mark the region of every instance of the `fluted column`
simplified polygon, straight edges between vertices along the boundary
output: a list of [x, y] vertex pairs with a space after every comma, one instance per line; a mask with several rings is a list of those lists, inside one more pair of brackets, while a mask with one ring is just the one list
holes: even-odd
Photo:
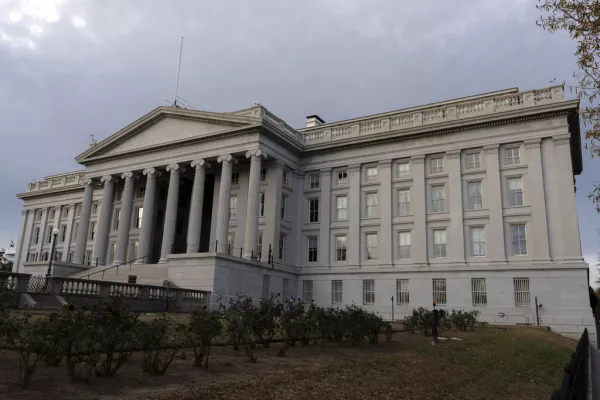
[[121, 210], [119, 216], [119, 225], [113, 265], [120, 264], [127, 261], [127, 251], [129, 239], [129, 235], [131, 224], [131, 218], [133, 206], [133, 198], [134, 194], [135, 178], [133, 172], [125, 172], [120, 177], [125, 180], [123, 193]]
[[142, 223], [141, 223], [139, 243], [139, 252], [138, 257], [146, 257], [135, 261], [135, 263], [150, 263], [151, 242], [154, 229], [154, 219], [156, 195], [157, 178], [158, 172], [153, 168], [143, 169], [143, 173], [146, 177], [146, 182], [143, 206]]
[[202, 216], [202, 212], [204, 196], [205, 177], [206, 169], [211, 166], [204, 159], [200, 159], [192, 162], [190, 167], [195, 168], [195, 173], [190, 206], [190, 211], [188, 223], [187, 242], [187, 253], [196, 253], [199, 251], [199, 247], [201, 234]]
[[263, 157], [268, 157], [260, 150], [255, 150], [246, 152], [246, 157], [249, 158], [251, 162], [250, 167], [248, 191], [247, 211], [246, 218], [245, 232], [244, 249], [244, 253], [245, 257], [251, 257], [256, 250], [258, 235], [259, 209], [260, 195], [260, 180], [261, 162]]
[[229, 222], [229, 206], [231, 191], [232, 164], [236, 160], [229, 154], [218, 157], [217, 162], [222, 163], [222, 168], [220, 182], [218, 211], [217, 215], [216, 240], [219, 245], [219, 252], [226, 247], [227, 243], [228, 228]]
[[77, 239], [73, 263], [84, 264], [84, 260], [86, 249], [89, 226], [93, 199], [93, 182], [90, 178], [84, 181], [85, 187], [81, 212], [79, 222], [79, 226], [77, 234]]
[[109, 230], [110, 228], [111, 216], [113, 205], [113, 195], [115, 179], [109, 175], [101, 178], [101, 182], [104, 183], [101, 205], [99, 213], [97, 232], [94, 245], [94, 250], [93, 259], [98, 259], [98, 265], [106, 265], [106, 260]]
[[159, 263], [164, 263], [168, 262], [168, 254], [171, 254], [174, 240], [176, 226], [176, 222], [178, 203], [180, 173], [183, 169], [177, 164], [169, 164], [166, 169], [170, 174], [167, 202], [166, 206], [164, 224], [161, 251], [161, 255]]

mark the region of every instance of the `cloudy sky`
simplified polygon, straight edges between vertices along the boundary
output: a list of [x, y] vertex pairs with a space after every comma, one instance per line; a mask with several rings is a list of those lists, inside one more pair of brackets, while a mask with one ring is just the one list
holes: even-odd
[[[0, 247], [18, 237], [21, 202], [15, 197], [34, 178], [80, 169], [73, 158], [88, 147], [91, 135], [101, 140], [157, 106], [173, 94], [180, 37], [185, 36], [180, 95], [199, 110], [228, 111], [245, 108], [258, 101], [296, 127], [301, 127], [307, 114], [318, 113], [327, 122], [511, 87], [526, 89], [548, 86], [551, 80], [574, 85], [574, 45], [566, 34], [548, 34], [534, 25], [539, 14], [533, 0], [466, 1], [322, 0], [201, 1], [197, 0], [0, 0], [0, 208]], [[600, 242], [600, 220], [587, 196], [593, 183], [600, 183], [600, 162], [584, 155], [584, 172], [577, 180], [577, 195], [583, 251], [588, 262], [595, 262]]]

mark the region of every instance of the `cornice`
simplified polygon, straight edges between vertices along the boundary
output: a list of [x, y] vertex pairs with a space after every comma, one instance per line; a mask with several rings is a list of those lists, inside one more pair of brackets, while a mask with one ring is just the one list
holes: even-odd
[[71, 186], [63, 187], [52, 189], [40, 191], [30, 192], [25, 192], [16, 194], [16, 197], [23, 200], [38, 197], [42, 197], [50, 195], [72, 192], [80, 191], [84, 191], [85, 187], [84, 185], [73, 185]]

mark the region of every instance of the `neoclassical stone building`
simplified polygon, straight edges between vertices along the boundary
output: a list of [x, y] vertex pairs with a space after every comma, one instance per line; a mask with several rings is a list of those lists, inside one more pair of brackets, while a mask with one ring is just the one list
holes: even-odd
[[54, 229], [58, 229], [54, 273], [84, 278], [160, 284], [167, 280], [179, 286], [209, 290], [218, 295], [280, 293], [335, 306], [357, 303], [388, 317], [400, 317], [416, 306], [429, 306], [434, 299], [441, 308], [479, 308], [487, 320], [500, 323], [535, 323], [535, 296], [543, 306], [539, 311], [541, 322], [558, 331], [576, 333], [584, 326], [594, 326], [587, 293], [587, 266], [582, 259], [576, 210], [574, 176], [582, 171], [578, 100], [564, 100], [562, 85], [526, 92], [510, 89], [327, 124], [316, 115], [308, 117], [306, 127], [296, 130], [261, 105], [225, 114], [165, 107], [159, 107], [75, 157], [82, 171], [51, 176], [28, 185], [27, 191], [17, 196], [24, 201], [16, 264], [21, 272], [46, 273]]

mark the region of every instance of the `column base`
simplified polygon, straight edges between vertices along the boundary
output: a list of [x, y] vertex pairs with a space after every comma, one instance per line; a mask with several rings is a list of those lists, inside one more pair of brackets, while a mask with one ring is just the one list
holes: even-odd
[[168, 263], [168, 258], [161, 258], [158, 263], [159, 264], [163, 264]]
[[116, 267], [118, 265], [123, 265], [123, 261], [116, 260], [112, 262], [111, 266]]

